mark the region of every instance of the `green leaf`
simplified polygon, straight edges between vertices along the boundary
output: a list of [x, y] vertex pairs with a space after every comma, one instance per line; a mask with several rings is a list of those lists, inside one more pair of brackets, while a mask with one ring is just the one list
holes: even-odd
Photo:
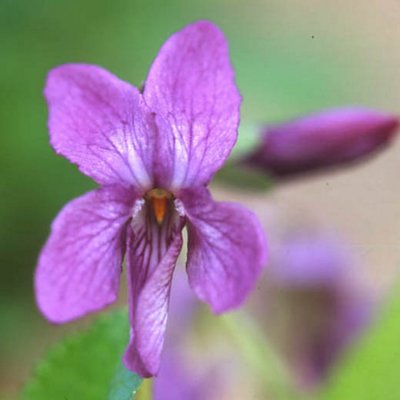
[[396, 296], [370, 330], [355, 348], [351, 350], [337, 369], [321, 396], [322, 400], [377, 400], [381, 399], [390, 400], [400, 400], [400, 382], [399, 378], [400, 364], [400, 296]]
[[136, 391], [141, 383], [142, 379], [125, 368], [121, 360], [124, 349], [128, 341], [129, 324], [126, 310], [113, 312], [99, 318], [88, 330], [66, 338], [51, 349], [37, 367], [33, 377], [27, 384], [23, 393], [22, 400], [99, 400], [103, 399], [112, 400], [132, 400]]

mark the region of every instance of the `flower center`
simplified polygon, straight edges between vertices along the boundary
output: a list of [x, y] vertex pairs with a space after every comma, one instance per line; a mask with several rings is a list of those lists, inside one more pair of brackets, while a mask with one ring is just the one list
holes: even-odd
[[163, 189], [159, 188], [154, 188], [149, 191], [145, 194], [145, 198], [148, 203], [149, 204], [155, 219], [157, 223], [161, 225], [170, 207], [171, 201], [173, 199], [173, 195], [169, 192]]

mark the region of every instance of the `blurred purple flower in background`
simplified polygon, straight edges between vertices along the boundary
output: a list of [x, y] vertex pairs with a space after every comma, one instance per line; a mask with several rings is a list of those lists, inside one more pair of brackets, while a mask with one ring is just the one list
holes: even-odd
[[[174, 353], [166, 349], [165, 353], [158, 376], [154, 380], [154, 400], [210, 400], [215, 385], [210, 385], [210, 380], [205, 376], [198, 376], [183, 358], [179, 357], [179, 354]], [[211, 381], [215, 381], [215, 377], [210, 373]]]
[[288, 176], [317, 170], [329, 167], [335, 167], [359, 161], [373, 154], [387, 146], [393, 138], [399, 124], [399, 118], [368, 109], [355, 107], [347, 108], [331, 109], [280, 124], [267, 126], [262, 133], [260, 146], [244, 160], [245, 164], [258, 168], [274, 176]]
[[221, 167], [236, 141], [241, 98], [235, 84], [225, 39], [219, 29], [209, 22], [201, 21], [187, 27], [172, 36], [162, 47], [149, 72], [143, 93], [99, 67], [87, 65], [65, 65], [50, 71], [45, 92], [49, 107], [49, 130], [53, 148], [78, 166], [81, 171], [95, 180], [102, 187], [68, 203], [53, 222], [50, 236], [40, 256], [35, 279], [37, 302], [44, 315], [53, 322], [62, 323], [100, 309], [116, 300], [123, 257], [127, 251], [131, 338], [124, 360], [127, 367], [145, 377], [157, 374], [163, 345], [172, 275], [182, 246], [182, 229], [186, 225], [188, 232], [187, 269], [190, 285], [199, 298], [209, 304], [215, 313], [219, 313], [239, 306], [253, 287], [265, 260], [266, 251], [263, 231], [254, 214], [237, 204], [214, 202], [206, 187], [217, 170]]
[[306, 387], [313, 387], [321, 383], [341, 354], [363, 330], [371, 319], [373, 298], [367, 292], [354, 273], [354, 259], [347, 247], [332, 235], [324, 233], [304, 230], [293, 232], [284, 239], [282, 244], [272, 256], [271, 265], [266, 277], [267, 285], [266, 295], [261, 300], [264, 305], [258, 305], [264, 308], [267, 303], [268, 310], [264, 318], [267, 330], [279, 344], [289, 360], [289, 364], [301, 384]]

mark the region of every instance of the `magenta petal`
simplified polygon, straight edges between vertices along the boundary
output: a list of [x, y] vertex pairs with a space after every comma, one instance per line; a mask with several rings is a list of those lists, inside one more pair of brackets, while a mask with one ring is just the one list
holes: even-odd
[[136, 88], [116, 77], [98, 66], [71, 64], [55, 68], [49, 73], [45, 90], [45, 94], [49, 107], [49, 126], [51, 142], [56, 152], [64, 156], [77, 165], [81, 171], [101, 184], [111, 184], [115, 183], [147, 188], [151, 183], [153, 156], [151, 140], [153, 129], [151, 122], [151, 117], [144, 104], [141, 95]]
[[[221, 31], [210, 22], [201, 21], [188, 26], [170, 37], [161, 49], [151, 68], [145, 85], [144, 96], [146, 102], [156, 115], [156, 120], [163, 140], [159, 142], [160, 157], [164, 161], [158, 170], [158, 176], [165, 186], [175, 188], [188, 187], [195, 183], [199, 185], [207, 183], [224, 162], [236, 141], [241, 98], [234, 81], [234, 73], [229, 60], [227, 43]], [[168, 159], [168, 168], [165, 166]]]
[[[154, 271], [141, 290], [135, 304], [131, 305], [134, 309], [134, 316], [132, 320], [132, 325], [131, 340], [124, 357], [124, 362], [127, 367], [143, 377], [149, 377], [153, 376], [158, 372], [163, 345], [166, 327], [169, 298], [172, 277], [176, 262], [182, 246], [182, 238], [179, 232], [175, 237], [166, 253]], [[135, 279], [132, 275], [135, 271], [131, 271], [131, 275], [130, 279]]]
[[205, 188], [196, 191], [186, 192], [181, 198], [184, 204], [188, 217], [188, 252], [187, 269], [190, 285], [200, 299], [208, 303], [216, 314], [239, 306], [254, 287], [256, 281], [266, 260], [266, 244], [263, 231], [255, 215], [251, 212], [237, 204], [213, 201]]
[[125, 246], [124, 235], [124, 225], [129, 216], [133, 194], [122, 189], [110, 188], [103, 188], [86, 194], [72, 201], [66, 205], [53, 222], [50, 236], [40, 255], [35, 277], [35, 285], [36, 299], [39, 307], [43, 314], [50, 320], [57, 323], [65, 322], [102, 308], [116, 300]]
[[300, 118], [284, 123], [266, 128], [263, 134], [263, 142], [260, 148], [248, 157], [247, 162], [272, 174], [281, 176], [316, 170], [323, 168], [336, 166], [357, 161], [385, 147], [393, 137], [398, 127], [399, 122], [397, 118], [373, 110], [361, 108], [343, 108], [328, 110]]
[[131, 339], [124, 357], [126, 367], [143, 377], [152, 377], [158, 372], [163, 345], [167, 319], [167, 315], [172, 277], [176, 262], [182, 246], [182, 220], [176, 215], [171, 215], [171, 220], [160, 227], [153, 224], [148, 224], [149, 219], [145, 216], [143, 220], [128, 230], [128, 276], [131, 329]]

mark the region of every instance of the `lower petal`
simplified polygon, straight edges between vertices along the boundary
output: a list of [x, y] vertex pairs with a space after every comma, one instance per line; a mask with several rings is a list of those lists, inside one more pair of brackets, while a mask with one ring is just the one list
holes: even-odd
[[199, 188], [199, 190], [187, 192], [181, 197], [188, 217], [188, 234], [189, 238], [188, 249], [187, 269], [190, 285], [200, 299], [208, 303], [215, 313], [220, 313], [239, 306], [245, 299], [254, 286], [257, 279], [266, 260], [266, 240], [261, 226], [255, 215], [238, 204], [213, 201], [207, 190]]
[[[142, 232], [136, 229], [128, 229], [128, 280], [130, 301], [131, 339], [124, 357], [126, 367], [143, 377], [152, 377], [158, 372], [166, 327], [171, 282], [177, 259], [182, 247], [182, 237], [181, 232], [182, 226], [179, 216], [170, 226], [149, 226]], [[149, 229], [153, 230], [149, 236]], [[145, 234], [148, 240], [144, 239]]]
[[102, 308], [116, 300], [125, 246], [124, 233], [124, 225], [129, 217], [131, 204], [134, 198], [134, 194], [120, 188], [103, 188], [86, 194], [68, 203], [56, 218], [52, 225], [51, 233], [40, 255], [35, 275], [35, 285], [36, 299], [39, 307], [43, 314], [50, 320], [57, 323], [65, 322]]

